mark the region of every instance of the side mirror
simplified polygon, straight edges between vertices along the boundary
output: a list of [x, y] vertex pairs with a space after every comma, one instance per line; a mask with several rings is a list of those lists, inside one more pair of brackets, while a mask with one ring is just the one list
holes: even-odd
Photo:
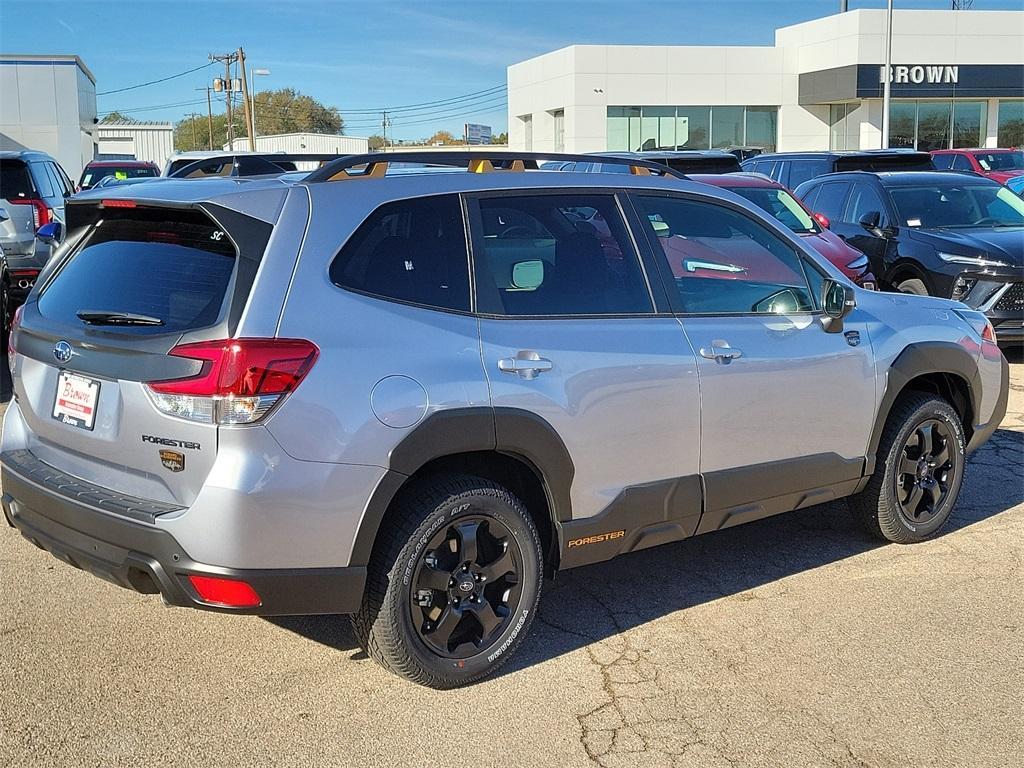
[[856, 306], [856, 301], [854, 288], [830, 278], [825, 280], [822, 295], [822, 308], [825, 316], [822, 321], [825, 332], [834, 333], [842, 332], [843, 327], [843, 320]]
[[864, 229], [876, 237], [882, 238], [887, 236], [888, 232], [881, 227], [881, 213], [878, 211], [869, 211], [861, 216], [858, 223]]
[[62, 241], [63, 229], [61, 223], [54, 221], [41, 226], [36, 233], [36, 237], [43, 242], [52, 246], [58, 245]]

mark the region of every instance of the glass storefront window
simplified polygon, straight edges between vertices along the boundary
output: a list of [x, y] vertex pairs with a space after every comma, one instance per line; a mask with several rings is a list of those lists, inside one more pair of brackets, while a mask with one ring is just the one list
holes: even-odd
[[642, 107], [640, 147], [641, 150], [671, 150], [675, 148], [676, 111], [674, 107]]
[[846, 150], [859, 149], [860, 141], [860, 118], [857, 114], [860, 106], [860, 102], [847, 103], [830, 105], [830, 150]]
[[742, 146], [744, 142], [743, 137], [744, 107], [731, 107], [721, 106], [712, 108], [712, 148], [726, 148], [730, 146]]
[[677, 110], [676, 124], [677, 128], [676, 133], [679, 149], [708, 149], [710, 145], [710, 117], [711, 107], [679, 106]]
[[554, 152], [564, 152], [564, 110], [557, 110], [552, 113], [554, 132], [553, 138], [554, 142]]
[[915, 148], [916, 140], [917, 108], [917, 102], [892, 102], [890, 106], [889, 148]]
[[973, 147], [984, 147], [986, 134], [987, 102], [953, 102], [952, 148]]
[[917, 150], [928, 151], [950, 148], [951, 102], [918, 102], [918, 111]]
[[662, 106], [608, 106], [607, 111], [607, 150], [612, 151], [669, 150], [692, 150], [738, 146], [752, 146], [774, 151], [777, 145], [777, 107], [693, 106], [666, 107]]
[[777, 132], [777, 107], [747, 107], [745, 117], [745, 131], [744, 146], [763, 148], [767, 152], [775, 151]]
[[1024, 100], [1000, 100], [998, 107], [998, 123], [997, 138], [999, 147], [1018, 147], [1024, 145]]

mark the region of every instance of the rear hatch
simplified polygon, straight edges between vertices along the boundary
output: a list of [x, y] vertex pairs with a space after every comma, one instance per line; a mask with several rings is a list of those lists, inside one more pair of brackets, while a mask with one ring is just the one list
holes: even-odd
[[15, 158], [2, 158], [0, 162], [0, 239], [0, 246], [7, 257], [33, 256], [35, 249], [35, 223], [38, 219], [40, 213], [32, 202], [37, 197], [26, 162]]
[[852, 171], [884, 172], [895, 171], [930, 171], [935, 170], [934, 163], [930, 154], [926, 152], [900, 152], [886, 153], [877, 153], [853, 154], [838, 157], [835, 162], [835, 172]]
[[41, 460], [62, 471], [119, 493], [172, 504], [189, 505], [196, 498], [216, 458], [218, 426], [211, 420], [194, 420], [187, 412], [161, 412], [147, 383], [201, 376], [210, 366], [202, 360], [168, 353], [181, 344], [229, 338], [234, 334], [272, 227], [267, 223], [212, 204], [153, 206], [126, 200], [73, 202], [69, 206], [70, 229], [86, 229], [79, 244], [46, 272], [26, 304], [15, 338], [15, 395], [28, 428], [27, 447]]

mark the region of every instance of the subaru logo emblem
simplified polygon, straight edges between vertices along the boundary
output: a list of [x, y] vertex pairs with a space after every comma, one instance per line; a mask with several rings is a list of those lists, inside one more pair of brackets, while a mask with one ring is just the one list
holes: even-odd
[[74, 353], [70, 344], [66, 340], [61, 340], [55, 344], [53, 351], [53, 355], [56, 360], [61, 363], [66, 363], [70, 361]]

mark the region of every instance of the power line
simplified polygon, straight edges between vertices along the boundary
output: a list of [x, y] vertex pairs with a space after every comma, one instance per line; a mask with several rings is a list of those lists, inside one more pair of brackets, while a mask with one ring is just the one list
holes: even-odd
[[193, 73], [211, 66], [213, 62], [209, 62], [198, 67], [191, 69], [172, 75], [143, 83], [122, 88], [98, 93], [95, 95], [100, 96], [124, 92], [164, 82]]
[[[506, 103], [505, 97], [472, 105], [465, 105], [427, 115], [413, 115], [414, 119], [408, 119], [398, 116], [393, 119], [389, 117], [390, 122], [396, 126], [402, 126], [417, 125], [455, 117], [476, 114], [486, 111], [494, 111]], [[364, 128], [376, 126], [380, 122], [368, 122], [355, 121], [344, 123], [349, 128]]]
[[451, 102], [469, 99], [476, 96], [482, 96], [499, 90], [503, 90], [508, 87], [504, 84], [500, 84], [483, 90], [446, 99], [438, 100], [406, 105], [381, 107], [374, 109], [368, 109], [364, 108], [356, 109], [346, 109], [345, 112], [349, 114], [379, 114], [386, 111], [390, 113], [423, 107], [440, 106]]

